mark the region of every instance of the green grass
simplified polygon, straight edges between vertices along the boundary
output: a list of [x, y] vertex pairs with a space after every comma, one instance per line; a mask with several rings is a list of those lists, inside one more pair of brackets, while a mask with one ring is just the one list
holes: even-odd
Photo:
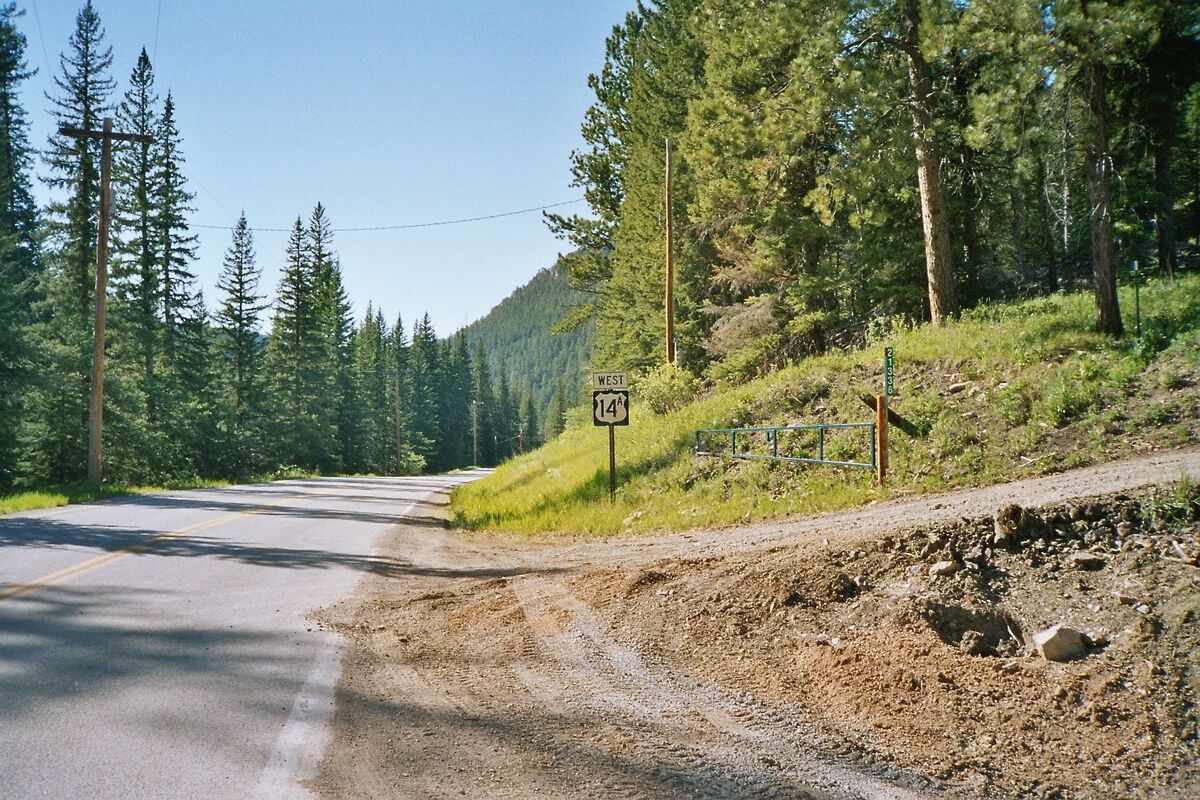
[[[606, 430], [592, 427], [583, 409], [576, 412], [568, 429], [558, 440], [506, 464], [488, 478], [456, 489], [451, 500], [457, 524], [465, 528], [534, 534], [557, 531], [606, 534], [715, 525], [845, 508], [888, 496], [999, 482], [1130, 455], [1152, 447], [1179, 447], [1200, 439], [1200, 280], [1192, 275], [1171, 285], [1154, 282], [1142, 289], [1143, 338], [1132, 335], [1132, 293], [1121, 290], [1131, 335], [1117, 342], [1095, 333], [1091, 296], [1068, 294], [973, 309], [947, 328], [920, 327], [873, 340], [864, 348], [810, 359], [742, 386], [716, 388], [677, 411], [656, 417], [633, 397], [630, 427], [617, 430], [618, 490], [615, 504], [608, 500]], [[882, 489], [866, 471], [693, 456], [692, 447], [696, 428], [866, 421], [873, 416], [859, 397], [881, 390], [884, 345], [895, 346], [897, 396], [891, 407], [917, 427], [917, 438], [892, 429], [889, 482]], [[864, 445], [842, 439], [829, 452], [860, 461], [868, 454]], [[951, 394], [948, 387], [964, 382], [968, 388]]]

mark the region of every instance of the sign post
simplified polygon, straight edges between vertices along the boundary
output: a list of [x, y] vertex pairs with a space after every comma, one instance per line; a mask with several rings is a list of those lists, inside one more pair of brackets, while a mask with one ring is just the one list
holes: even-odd
[[891, 397], [895, 395], [894, 386], [894, 347], [885, 347], [885, 396]]
[[627, 374], [623, 372], [593, 373], [593, 398], [594, 426], [607, 426], [609, 433], [609, 477], [610, 501], [615, 501], [616, 480], [615, 475], [615, 427], [629, 425], [628, 409], [629, 395]]
[[1140, 290], [1141, 274], [1140, 276], [1138, 261], [1134, 260], [1131, 267], [1131, 271], [1135, 289], [1135, 305], [1136, 333], [1140, 338], [1141, 334], [1140, 311]]

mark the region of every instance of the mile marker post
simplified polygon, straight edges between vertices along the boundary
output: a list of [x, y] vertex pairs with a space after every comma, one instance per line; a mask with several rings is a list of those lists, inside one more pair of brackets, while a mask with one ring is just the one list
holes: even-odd
[[894, 347], [885, 347], [885, 383], [884, 392], [876, 397], [877, 472], [877, 481], [881, 485], [885, 482], [888, 465], [888, 397], [894, 395]]
[[112, 141], [128, 141], [148, 145], [154, 142], [149, 135], [114, 132], [111, 118], [104, 117], [102, 131], [65, 126], [59, 128], [60, 135], [78, 139], [100, 139], [102, 143], [100, 199], [96, 256], [96, 286], [94, 331], [89, 418], [88, 484], [98, 488], [101, 483], [103, 408], [105, 366], [104, 359], [108, 265], [108, 232], [112, 201], [110, 181]]

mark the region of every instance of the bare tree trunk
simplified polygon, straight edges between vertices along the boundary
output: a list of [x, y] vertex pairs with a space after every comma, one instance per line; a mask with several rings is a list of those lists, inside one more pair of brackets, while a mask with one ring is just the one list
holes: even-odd
[[1055, 292], [1059, 289], [1056, 263], [1058, 256], [1056, 252], [1052, 229], [1053, 212], [1047, 190], [1045, 172], [1039, 170], [1037, 187], [1041, 212], [1042, 246], [1043, 255], [1046, 265], [1046, 274], [1047, 288], [1049, 292]]
[[904, 18], [904, 37], [901, 46], [908, 59], [913, 125], [913, 136], [915, 144], [931, 322], [937, 326], [945, 325], [958, 309], [949, 233], [940, 166], [941, 157], [932, 126], [932, 79], [929, 66], [919, 48], [920, 7], [917, 0], [905, 0], [903, 8]]
[[1063, 113], [1061, 135], [1061, 154], [1062, 164], [1060, 204], [1062, 255], [1065, 260], [1070, 253], [1072, 227], [1071, 222], [1071, 193], [1070, 126], [1070, 90], [1064, 86], [1063, 91]]
[[1009, 183], [1010, 203], [1012, 215], [1011, 231], [1012, 239], [1012, 254], [1015, 265], [1024, 282], [1027, 272], [1027, 256], [1024, 238], [1026, 226], [1026, 211], [1020, 176], [1015, 170]]
[[1111, 213], [1111, 161], [1108, 144], [1107, 123], [1107, 107], [1104, 66], [1099, 60], [1092, 60], [1087, 67], [1089, 108], [1092, 116], [1092, 129], [1088, 149], [1090, 221], [1098, 330], [1115, 338], [1123, 336], [1123, 324], [1120, 316], [1116, 286], [1113, 239], [1113, 225]]
[[1169, 146], [1159, 142], [1154, 156], [1155, 178], [1157, 192], [1156, 225], [1156, 246], [1159, 271], [1173, 282], [1176, 263], [1174, 225], [1173, 226], [1174, 201]]

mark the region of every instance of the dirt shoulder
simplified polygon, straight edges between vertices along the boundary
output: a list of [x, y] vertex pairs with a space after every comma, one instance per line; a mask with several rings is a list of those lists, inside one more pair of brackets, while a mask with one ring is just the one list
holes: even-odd
[[[535, 545], [453, 534], [440, 526], [436, 501], [425, 508], [427, 518], [396, 527], [381, 551], [386, 568], [364, 580], [354, 598], [322, 613], [321, 623], [348, 636], [331, 746], [313, 789], [322, 797], [990, 797], [1193, 796], [1200, 787], [1196, 756], [1200, 593], [1196, 521], [1169, 496], [1147, 487], [1200, 476], [1200, 451], [1188, 450], [941, 497], [904, 499], [851, 512], [737, 529], [608, 542]], [[1029, 653], [1034, 632], [1063, 621], [1092, 636], [1091, 647], [1075, 662], [1051, 663]], [[1014, 502], [1024, 508], [1020, 533], [994, 543], [993, 512]], [[1079, 549], [1098, 553], [1103, 562], [1081, 570], [1072, 559]], [[951, 559], [961, 567], [951, 576], [930, 576], [929, 565]]]

